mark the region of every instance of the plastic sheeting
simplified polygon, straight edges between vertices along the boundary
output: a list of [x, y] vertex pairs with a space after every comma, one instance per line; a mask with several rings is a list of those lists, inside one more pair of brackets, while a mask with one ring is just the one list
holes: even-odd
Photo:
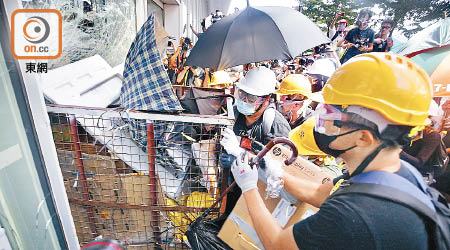
[[413, 53], [433, 48], [437, 48], [450, 45], [450, 18], [446, 18], [430, 26], [419, 32], [410, 38], [408, 42], [403, 45], [403, 47], [396, 53], [403, 55], [409, 56], [414, 55]]

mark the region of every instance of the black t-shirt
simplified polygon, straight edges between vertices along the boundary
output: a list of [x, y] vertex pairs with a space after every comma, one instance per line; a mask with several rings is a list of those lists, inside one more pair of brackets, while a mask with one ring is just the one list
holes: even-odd
[[[362, 30], [357, 27], [348, 32], [345, 38], [346, 41], [353, 44], [361, 46], [369, 46], [370, 43], [373, 43], [374, 37], [374, 32], [371, 28], [367, 28], [363, 30]], [[363, 52], [359, 50], [354, 46], [349, 48], [341, 58], [339, 62], [344, 63], [351, 58], [355, 56], [361, 54], [366, 53], [368, 52]]]
[[[290, 129], [290, 127], [287, 121], [279, 111], [274, 110], [275, 114], [271, 128], [269, 132], [265, 134], [263, 130], [263, 115], [255, 122], [249, 126], [246, 125], [245, 116], [236, 111], [236, 106], [235, 108], [236, 120], [233, 129], [234, 132], [238, 137], [241, 141], [241, 147], [252, 151], [255, 153], [259, 152], [263, 148], [254, 141], [267, 145], [268, 142], [276, 137], [288, 137]], [[265, 112], [267, 112], [267, 108]]]
[[[293, 233], [298, 247], [303, 250], [312, 249], [411, 249], [428, 249], [428, 237], [425, 224], [421, 217], [412, 210], [403, 206], [390, 201], [359, 194], [346, 194], [333, 197], [324, 202], [317, 213], [294, 225]], [[396, 173], [417, 185], [415, 179], [404, 166]]]

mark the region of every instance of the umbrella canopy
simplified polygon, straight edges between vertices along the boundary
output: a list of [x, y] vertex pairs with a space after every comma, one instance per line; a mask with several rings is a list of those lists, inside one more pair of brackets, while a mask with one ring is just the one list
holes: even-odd
[[157, 48], [155, 33], [155, 16], [153, 13], [143, 25], [137, 34], [128, 52], [125, 62], [123, 77], [123, 84], [120, 96], [121, 106], [128, 109], [157, 111], [168, 112], [177, 112], [183, 110], [176, 95], [175, 94], [166, 71], [163, 65], [160, 54]]
[[434, 50], [422, 53], [412, 57], [412, 61], [413, 60], [425, 69], [425, 71], [429, 74], [433, 84], [434, 94], [435, 97], [450, 96], [450, 47], [445, 47]]
[[187, 59], [186, 64], [219, 70], [243, 64], [274, 59], [291, 59], [297, 56], [304, 51], [318, 45], [329, 42], [329, 40], [323, 32], [309, 19], [299, 12], [287, 7], [247, 7], [246, 9], [235, 14], [226, 17], [212, 25], [199, 39]]
[[397, 38], [393, 36], [392, 37], [393, 45], [390, 50], [390, 52], [397, 53], [404, 48], [404, 44], [406, 43]]
[[420, 54], [424, 52], [444, 47], [450, 46], [450, 18], [446, 18], [424, 29], [416, 34], [410, 38], [408, 42], [403, 45], [403, 47], [396, 53], [410, 57]]

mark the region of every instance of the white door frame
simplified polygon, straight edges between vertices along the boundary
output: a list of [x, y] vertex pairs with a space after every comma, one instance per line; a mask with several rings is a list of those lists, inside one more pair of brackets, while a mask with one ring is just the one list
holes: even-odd
[[[30, 112], [39, 144], [44, 165], [50, 186], [50, 191], [53, 197], [55, 208], [58, 214], [58, 217], [62, 227], [63, 233], [66, 243], [70, 250], [80, 248], [65, 188], [63, 179], [56, 152], [56, 147], [54, 143], [49, 119], [44, 101], [44, 97], [40, 85], [40, 78], [35, 74], [24, 74], [26, 68], [24, 63], [31, 60], [17, 60], [20, 68], [20, 77], [23, 79], [25, 95], [29, 104]], [[17, 0], [2, 1], [7, 14], [9, 24], [11, 21], [11, 14], [14, 10], [22, 8], [22, 4]]]

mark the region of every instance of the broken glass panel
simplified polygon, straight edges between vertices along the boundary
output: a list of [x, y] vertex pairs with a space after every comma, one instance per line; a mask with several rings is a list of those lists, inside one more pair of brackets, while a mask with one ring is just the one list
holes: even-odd
[[22, 2], [24, 8], [29, 9], [41, 9], [46, 8], [57, 9], [61, 11], [63, 18], [63, 47], [62, 54], [58, 59], [48, 60], [48, 69], [51, 69], [63, 66], [97, 54], [101, 56], [113, 67], [125, 61], [127, 53], [136, 33], [136, 13], [134, 0], [27, 0]]

